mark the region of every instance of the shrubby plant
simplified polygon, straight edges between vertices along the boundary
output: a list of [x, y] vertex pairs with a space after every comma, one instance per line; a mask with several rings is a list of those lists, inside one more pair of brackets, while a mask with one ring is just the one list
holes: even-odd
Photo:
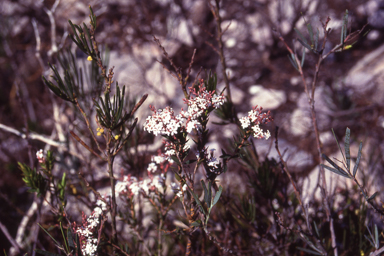
[[[379, 255], [384, 249], [380, 244], [379, 230], [376, 224], [372, 226], [367, 225], [368, 210], [364, 202], [338, 209], [333, 203], [335, 195], [330, 195], [326, 186], [324, 168], [353, 181], [356, 185], [351, 192], [340, 193], [345, 201], [355, 199], [352, 195], [361, 192], [364, 199], [380, 216], [384, 213], [374, 202], [377, 193], [370, 195], [355, 176], [362, 156], [360, 146], [353, 171], [351, 171], [350, 130], [346, 130], [344, 166], [340, 167], [323, 153], [317, 123], [314, 96], [322, 61], [332, 53], [347, 50], [363, 35], [364, 26], [361, 30], [348, 34], [348, 11], [344, 16], [340, 43], [328, 52], [324, 52], [329, 33], [328, 24], [329, 18], [323, 23], [322, 33], [307, 22], [308, 38], [295, 28], [298, 40], [304, 47], [301, 57], [286, 43], [282, 35], [275, 31], [290, 53], [289, 58], [293, 66], [300, 74], [307, 95], [318, 152], [332, 167], [321, 164], [319, 186], [323, 200], [307, 205], [303, 203], [301, 189], [280, 152], [277, 128], [274, 139], [279, 159], [267, 158], [261, 160], [253, 139], [270, 139], [271, 133], [263, 126], [274, 120], [269, 112], [264, 112], [261, 106], [254, 106], [246, 116], [239, 116], [231, 98], [230, 89], [225, 67], [219, 6], [218, 0], [215, 5], [210, 6], [218, 27], [218, 48], [214, 48], [221, 58], [225, 88], [220, 91], [217, 87], [218, 79], [216, 74], [207, 71], [204, 77], [199, 71], [194, 82], [189, 81], [194, 54], [186, 75], [175, 65], [158, 39], [154, 38], [174, 70], [169, 72], [178, 80], [184, 95], [185, 108], [176, 111], [170, 106], [149, 106], [153, 114], [142, 121], [144, 127], [139, 127], [139, 119], [134, 117], [139, 108], [144, 108], [147, 95], [138, 100], [127, 98], [125, 86], [120, 87], [114, 79], [114, 67], [107, 69], [107, 62], [96, 39], [97, 19], [90, 7], [90, 24], [77, 25], [69, 21], [72, 31], [71, 39], [87, 57], [91, 72], [90, 79], [95, 88], [85, 88], [81, 69], [77, 65], [76, 55], [65, 49], [59, 55], [60, 69], [49, 63], [53, 75], [49, 78], [43, 76], [44, 83], [58, 97], [67, 102], [76, 115], [81, 115], [86, 134], [77, 125], [78, 131], [72, 130], [69, 134], [90, 154], [84, 154], [87, 168], [91, 168], [91, 161], [104, 162], [109, 178], [106, 192], [102, 192], [92, 179], [95, 171], [84, 172], [81, 168], [75, 169], [77, 176], [68, 181], [67, 171], [55, 172], [54, 166], [62, 163], [62, 159], [55, 159], [53, 151], [38, 151], [36, 155], [40, 168], [34, 169], [23, 163], [19, 163], [26, 186], [40, 198], [40, 208], [46, 203], [54, 217], [39, 224], [47, 238], [35, 252], [44, 255], [250, 255]], [[211, 140], [211, 119], [214, 114], [222, 121], [214, 125], [235, 125], [238, 133], [220, 149], [208, 147]], [[151, 156], [139, 155], [138, 148], [141, 139], [148, 143], [155, 136], [162, 136], [164, 145]], [[303, 69], [307, 50], [318, 56], [312, 84], [308, 85]], [[233, 173], [247, 181], [238, 185], [246, 187], [242, 193], [220, 184], [219, 177]], [[90, 210], [90, 214], [75, 212], [67, 206], [70, 198]], [[121, 156], [131, 168], [116, 170], [115, 160]], [[335, 218], [339, 210], [352, 221]]]

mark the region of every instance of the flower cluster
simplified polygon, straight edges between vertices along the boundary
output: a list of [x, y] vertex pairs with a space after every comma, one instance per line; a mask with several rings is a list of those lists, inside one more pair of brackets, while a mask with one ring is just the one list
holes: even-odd
[[156, 110], [153, 106], [150, 106], [151, 110], [155, 113], [147, 118], [144, 126], [144, 130], [146, 130], [150, 133], [152, 132], [155, 136], [159, 135], [163, 135], [172, 136], [178, 133], [178, 129], [182, 126], [183, 121], [181, 115], [175, 116], [173, 109], [170, 107], [166, 107], [164, 110], [160, 109]]
[[187, 189], [187, 185], [185, 183], [182, 188], [181, 190], [179, 185], [180, 184], [178, 184], [174, 182], [170, 184], [172, 185], [170, 186], [172, 190], [176, 195], [176, 196], [181, 197], [183, 195], [184, 191], [188, 190]]
[[191, 99], [184, 99], [184, 103], [188, 105], [188, 111], [181, 110], [180, 114], [176, 115], [171, 107], [167, 106], [164, 110], [160, 109], [156, 110], [153, 106], [149, 106], [153, 112], [153, 115], [148, 117], [144, 125], [144, 130], [154, 134], [155, 136], [160, 135], [172, 136], [176, 135], [180, 132], [185, 132], [190, 133], [194, 129], [198, 127], [199, 123], [198, 118], [202, 116], [205, 111], [216, 109], [224, 103], [225, 97], [222, 95], [215, 95], [213, 91], [207, 91], [202, 80], [198, 91], [191, 87], [189, 88], [191, 92]]
[[[152, 192], [157, 191], [161, 191], [164, 186], [165, 182], [165, 175], [173, 162], [167, 155], [159, 151], [157, 156], [152, 156], [152, 162], [148, 164], [147, 170], [148, 178], [139, 180], [135, 177], [128, 175], [129, 176], [124, 176], [121, 180], [117, 182], [116, 186], [116, 190], [118, 194], [128, 194], [131, 196], [137, 196], [141, 191], [144, 195], [148, 195]], [[153, 174], [159, 171], [161, 175], [155, 175]]]
[[267, 139], [271, 136], [269, 131], [264, 132], [264, 130], [260, 128], [260, 124], [264, 124], [269, 122], [273, 119], [272, 118], [269, 114], [269, 110], [268, 113], [261, 113], [262, 109], [263, 108], [255, 106], [252, 110], [248, 112], [248, 116], [242, 117], [240, 121], [242, 128], [246, 131], [252, 131], [255, 138], [259, 139], [263, 138]]
[[161, 191], [164, 185], [165, 181], [165, 176], [163, 173], [159, 175], [153, 175], [147, 178], [140, 180], [133, 176], [128, 175], [123, 177], [122, 180], [118, 181], [115, 188], [117, 193], [121, 195], [125, 194], [129, 194], [129, 196], [138, 196], [140, 192], [147, 196], [148, 195], [152, 192], [157, 191]]
[[36, 156], [37, 160], [38, 158], [39, 163], [44, 163], [45, 161], [43, 149], [39, 149], [41, 150], [37, 151]]
[[203, 158], [204, 158], [207, 164], [207, 165], [211, 171], [217, 174], [219, 174], [221, 169], [221, 164], [219, 160], [214, 156], [214, 153], [216, 149], [210, 149], [210, 153], [207, 152], [207, 148], [205, 148], [200, 152], [202, 153], [197, 153], [196, 156], [197, 159], [200, 160]]
[[104, 129], [99, 127], [97, 129], [97, 136], [101, 136], [104, 132]]
[[97, 228], [100, 224], [100, 218], [107, 210], [106, 204], [103, 201], [99, 200], [96, 202], [96, 206], [90, 216], [87, 218], [83, 211], [82, 216], [82, 226], [77, 228], [76, 227], [76, 223], [74, 223], [75, 230], [80, 236], [82, 254], [90, 256], [97, 255], [96, 253], [98, 244], [98, 239], [94, 235], [97, 230]]
[[188, 106], [187, 116], [189, 116], [193, 119], [198, 119], [204, 112], [210, 108], [217, 109], [219, 106], [224, 104], [225, 99], [224, 95], [215, 95], [213, 91], [208, 92], [204, 86], [204, 82], [201, 78], [200, 82], [199, 89], [197, 92], [194, 88], [190, 87], [191, 94], [194, 96], [189, 99], [184, 99], [184, 101]]

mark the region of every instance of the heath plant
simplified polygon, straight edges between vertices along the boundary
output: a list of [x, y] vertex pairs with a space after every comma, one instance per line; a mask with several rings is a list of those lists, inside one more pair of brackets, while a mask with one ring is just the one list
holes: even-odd
[[[307, 35], [295, 28], [297, 40], [303, 47], [301, 56], [285, 42], [283, 35], [274, 30], [289, 53], [289, 60], [300, 75], [308, 101], [319, 159], [324, 158], [331, 166], [319, 164], [320, 177], [318, 187], [323, 199], [304, 205], [301, 186], [280, 151], [277, 126], [274, 138], [278, 159], [259, 156], [255, 140], [272, 140], [268, 124], [274, 121], [270, 111], [264, 112], [262, 106], [254, 106], [244, 114], [239, 114], [233, 101], [226, 65], [223, 37], [220, 0], [207, 3], [217, 26], [215, 42], [209, 44], [213, 52], [219, 55], [222, 75], [210, 71], [191, 73], [197, 49], [193, 52], [186, 74], [176, 65], [159, 38], [153, 38], [171, 67], [160, 63], [178, 82], [183, 93], [183, 107], [179, 109], [169, 106], [149, 105], [151, 115], [141, 121], [136, 117], [138, 108], [146, 108], [147, 93], [138, 99], [133, 99], [125, 85], [121, 87], [115, 79], [114, 67], [108, 68], [108, 49], [98, 44], [97, 37], [97, 18], [90, 6], [90, 23], [78, 25], [68, 21], [72, 30], [70, 36], [79, 51], [86, 55], [86, 60], [80, 68], [76, 52], [61, 48], [57, 55], [56, 65], [49, 63], [52, 76], [42, 76], [44, 83], [56, 97], [61, 99], [77, 121], [70, 125], [68, 146], [61, 145], [56, 152], [39, 150], [36, 154], [39, 168], [31, 168], [28, 164], [19, 163], [25, 184], [36, 197], [37, 206], [43, 216], [36, 221], [42, 231], [34, 246], [17, 247], [20, 252], [47, 255], [229, 255], [379, 255], [384, 251], [381, 244], [378, 225], [367, 225], [368, 210], [373, 209], [378, 215], [384, 215], [384, 211], [374, 201], [378, 193], [370, 195], [356, 176], [362, 156], [362, 143], [357, 153], [355, 166], [351, 171], [350, 130], [346, 130], [344, 156], [341, 167], [323, 153], [314, 102], [314, 98], [322, 63], [330, 54], [350, 50], [357, 41], [365, 35], [365, 27], [348, 34], [348, 11], [344, 14], [340, 42], [326, 53], [326, 45], [330, 31], [328, 17], [319, 30], [306, 21]], [[353, 195], [361, 193], [360, 201], [342, 209], [334, 205], [334, 197], [327, 188], [324, 168], [352, 181], [356, 186], [350, 191], [341, 191], [340, 196], [346, 201], [354, 200]], [[304, 71], [305, 57], [308, 52], [318, 57], [310, 85]], [[214, 141], [213, 133], [219, 133], [224, 126], [235, 127], [236, 132], [232, 139], [225, 141]], [[240, 177], [239, 191], [220, 182], [225, 176]], [[139, 145], [151, 143], [161, 137], [162, 147], [144, 152], [139, 150]], [[350, 222], [334, 217], [340, 211], [349, 218]], [[101, 172], [108, 175], [108, 179], [96, 178]], [[80, 148], [81, 155], [74, 153], [71, 148]], [[223, 80], [224, 88], [218, 88], [219, 79]], [[118, 170], [116, 162], [124, 162]], [[221, 148], [212, 148], [213, 141]], [[212, 123], [213, 115], [220, 121]]]

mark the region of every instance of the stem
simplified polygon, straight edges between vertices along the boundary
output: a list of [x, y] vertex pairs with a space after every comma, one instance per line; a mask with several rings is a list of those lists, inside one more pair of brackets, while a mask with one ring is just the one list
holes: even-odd
[[[108, 170], [110, 179], [111, 187], [111, 201], [112, 199], [111, 206], [111, 215], [112, 235], [112, 243], [114, 244], [118, 244], [117, 234], [116, 227], [116, 215], [117, 209], [115, 191], [115, 181], [113, 173], [113, 165], [114, 157], [110, 151], [109, 148], [109, 142], [108, 144], [107, 152], [108, 156]], [[115, 249], [114, 254], [116, 251]]]
[[161, 254], [162, 248], [162, 241], [161, 237], [162, 239], [161, 233], [163, 222], [163, 217], [161, 213], [160, 218], [160, 219], [158, 227], [158, 256], [162, 255]]
[[231, 94], [228, 77], [226, 73], [226, 61], [224, 55], [224, 47], [222, 39], [223, 32], [221, 28], [221, 23], [222, 21], [219, 12], [219, 0], [215, 0], [216, 5], [215, 7], [211, 6], [211, 9], [216, 21], [217, 25], [217, 31], [218, 35], [217, 36], [217, 40], [219, 49], [218, 51], [222, 68], [222, 73], [226, 88], [227, 92], [227, 94], [228, 102], [232, 104]]

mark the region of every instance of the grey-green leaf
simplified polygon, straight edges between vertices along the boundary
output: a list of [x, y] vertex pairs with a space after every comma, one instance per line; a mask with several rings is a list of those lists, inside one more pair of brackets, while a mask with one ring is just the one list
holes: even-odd
[[305, 252], [316, 255], [323, 255], [313, 250], [308, 249], [300, 247], [295, 247], [298, 249]]
[[368, 201], [373, 200], [378, 194], [378, 192], [376, 192], [368, 198]]
[[347, 170], [350, 170], [350, 129], [348, 128], [346, 128], [345, 139], [345, 153], [347, 168]]
[[354, 165], [353, 175], [355, 178], [356, 172], [357, 174], [358, 165], [359, 165], [362, 153], [362, 142], [360, 142], [358, 153], [358, 154], [355, 166]]
[[349, 175], [340, 169], [339, 170], [337, 169], [332, 168], [328, 166], [322, 164], [320, 165], [327, 169], [337, 174], [347, 178], [350, 178]]
[[221, 195], [223, 189], [221, 185], [220, 184], [219, 191], [217, 191], [213, 201], [212, 206], [216, 204], [218, 201]]
[[195, 202], [199, 205], [201, 212], [205, 215], [207, 215], [204, 209], [204, 208], [201, 203], [198, 197], [189, 187], [188, 185], [188, 189], [193, 196], [195, 200]]
[[[323, 165], [321, 166], [325, 166], [324, 167], [340, 175], [350, 178], [348, 174], [342, 169], [337, 165], [329, 158], [324, 154], [322, 154], [322, 157], [332, 165], [335, 169], [333, 169], [333, 168]], [[335, 172], [334, 170], [335, 170], [337, 171]]]
[[305, 59], [305, 48], [303, 48], [302, 58], [301, 63], [301, 67], [303, 67]]

